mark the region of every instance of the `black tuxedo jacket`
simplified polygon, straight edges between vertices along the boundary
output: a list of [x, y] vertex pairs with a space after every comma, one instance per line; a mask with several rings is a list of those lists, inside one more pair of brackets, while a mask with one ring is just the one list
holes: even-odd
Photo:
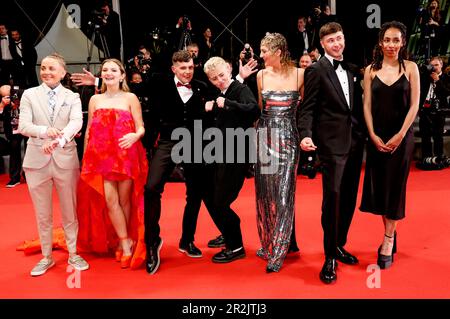
[[[249, 128], [253, 127], [254, 123], [259, 116], [260, 112], [255, 96], [247, 85], [243, 84], [236, 80], [234, 80], [230, 85], [224, 95], [219, 94], [225, 98], [224, 107], [222, 108], [215, 107], [213, 111], [214, 119], [214, 126], [221, 130], [224, 138], [223, 153], [224, 155], [233, 151], [234, 156], [233, 163], [239, 163], [238, 158], [243, 159], [245, 155], [245, 161], [248, 162], [249, 158], [249, 153], [237, 155], [238, 145], [237, 146], [238, 141], [235, 139], [233, 143], [227, 142], [227, 128], [237, 129], [241, 127], [244, 131]], [[253, 144], [250, 144], [251, 141], [247, 140], [244, 148], [248, 151]], [[228, 149], [226, 148], [230, 145], [235, 145], [234, 150]], [[225, 162], [229, 162], [225, 155], [224, 161]]]
[[193, 92], [192, 96], [185, 104], [179, 94], [174, 80], [174, 76], [169, 76], [155, 75], [148, 83], [148, 87], [151, 104], [151, 112], [150, 116], [153, 118], [152, 123], [156, 126], [150, 129], [156, 133], [151, 137], [148, 145], [153, 145], [158, 135], [161, 140], [171, 141], [171, 136], [174, 129], [182, 127], [189, 129], [192, 133], [194, 126], [194, 120], [202, 120], [202, 124], [204, 128], [209, 127], [211, 121], [205, 111], [205, 102], [212, 99], [212, 94], [205, 83], [194, 79], [190, 82]]
[[36, 66], [37, 58], [37, 53], [33, 45], [30, 43], [22, 40], [22, 48], [21, 53], [22, 51], [22, 58], [18, 53], [19, 49], [16, 44], [17, 43], [13, 42], [13, 47], [10, 46], [10, 50], [12, 55], [19, 60], [23, 61], [25, 69], [26, 68], [33, 68], [33, 70]]
[[301, 106], [299, 118], [299, 128], [300, 138], [311, 137], [318, 148], [317, 150], [319, 154], [333, 155], [341, 155], [349, 152], [352, 144], [352, 139], [364, 139], [366, 135], [366, 126], [364, 121], [362, 101], [362, 89], [360, 84], [361, 74], [355, 65], [349, 65], [347, 73], [349, 83], [350, 103], [350, 107], [347, 103], [335, 70], [330, 62], [326, 57], [322, 57], [319, 61], [306, 69], [305, 74], [305, 83], [304, 100]]
[[[8, 46], [11, 54], [14, 61], [20, 61], [20, 57], [17, 53], [14, 40], [12, 38], [8, 33], [8, 38], [9, 44]], [[3, 59], [2, 54], [2, 50], [0, 50], [0, 60], [2, 60]], [[0, 45], [1, 47], [1, 43], [0, 41]]]
[[[305, 43], [303, 38], [303, 34], [304, 33], [300, 34], [300, 31], [296, 30], [296, 32], [292, 33], [289, 37], [290, 51], [293, 59], [299, 61], [300, 57], [302, 56], [305, 49]], [[313, 36], [312, 32], [308, 30], [305, 30], [306, 33], [308, 38], [308, 44], [310, 48], [312, 46], [312, 42]]]
[[230, 85], [225, 94], [225, 101], [223, 109], [219, 108], [215, 108], [215, 126], [223, 130], [227, 128], [242, 128], [246, 129], [253, 126], [254, 121], [259, 117], [260, 111], [255, 96], [247, 85], [243, 84], [236, 80], [234, 80]]

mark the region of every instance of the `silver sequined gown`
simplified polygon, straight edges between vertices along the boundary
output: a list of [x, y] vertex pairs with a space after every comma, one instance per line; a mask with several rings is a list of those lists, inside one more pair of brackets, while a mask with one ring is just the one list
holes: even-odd
[[296, 122], [296, 113], [300, 94], [296, 91], [262, 91], [263, 108], [262, 113], [257, 125], [257, 162], [255, 166], [255, 180], [258, 232], [262, 247], [258, 250], [257, 255], [268, 260], [267, 271], [279, 271], [281, 267], [288, 250], [293, 224], [297, 168], [299, 157], [299, 139]]

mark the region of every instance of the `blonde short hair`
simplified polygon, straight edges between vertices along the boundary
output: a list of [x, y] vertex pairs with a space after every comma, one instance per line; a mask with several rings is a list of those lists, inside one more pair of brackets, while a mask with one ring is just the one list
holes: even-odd
[[216, 69], [220, 66], [223, 65], [227, 66], [228, 64], [223, 58], [219, 57], [210, 57], [212, 58], [208, 59], [204, 66], [204, 71], [208, 76], [208, 74]]
[[43, 60], [46, 59], [51, 59], [55, 60], [62, 66], [65, 71], [67, 71], [66, 63], [63, 56], [58, 53], [55, 52], [43, 58]]

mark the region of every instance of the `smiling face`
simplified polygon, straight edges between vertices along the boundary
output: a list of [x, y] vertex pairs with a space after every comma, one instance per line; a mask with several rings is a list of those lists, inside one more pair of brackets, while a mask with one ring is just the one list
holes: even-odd
[[42, 60], [40, 71], [40, 77], [43, 83], [44, 83], [52, 89], [58, 86], [65, 75], [66, 71], [62, 64], [56, 59], [47, 57]]
[[105, 62], [102, 67], [101, 74], [101, 76], [106, 86], [112, 86], [119, 85], [120, 82], [125, 78], [125, 74], [122, 71], [119, 65], [114, 62], [110, 61], [109, 62]]
[[401, 31], [399, 29], [395, 28], [390, 28], [388, 29], [387, 29], [380, 44], [383, 54], [386, 57], [397, 58], [400, 50], [405, 44], [404, 40], [403, 40]]
[[193, 78], [194, 68], [194, 64], [192, 59], [191, 59], [187, 62], [174, 62], [171, 68], [173, 73], [174, 73], [178, 80], [185, 84], [191, 82], [192, 78]]
[[333, 33], [323, 36], [323, 37], [320, 42], [323, 48], [327, 54], [334, 58], [339, 60], [342, 59], [343, 52], [345, 48], [345, 39], [344, 35], [342, 31], [338, 31], [338, 32]]
[[312, 64], [312, 60], [310, 56], [307, 54], [306, 54], [301, 57], [299, 62], [300, 68], [304, 68], [305, 69]]

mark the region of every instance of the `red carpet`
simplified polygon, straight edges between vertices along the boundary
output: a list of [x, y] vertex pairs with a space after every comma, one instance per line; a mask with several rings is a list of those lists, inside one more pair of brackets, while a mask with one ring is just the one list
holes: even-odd
[[[41, 257], [39, 253], [28, 257], [14, 249], [24, 240], [37, 238], [37, 229], [31, 202], [26, 184], [22, 184], [12, 189], [3, 188], [7, 181], [7, 175], [0, 175], [0, 255], [2, 259], [0, 266], [0, 298], [166, 298], [171, 299], [208, 298], [268, 298], [302, 299], [307, 298], [450, 298], [450, 236], [450, 169], [429, 172], [419, 171], [413, 168], [409, 179], [407, 201], [407, 217], [398, 227], [398, 242], [399, 250], [393, 267], [381, 272], [380, 288], [368, 288], [367, 281], [372, 272], [367, 272], [367, 267], [376, 262], [376, 250], [383, 237], [382, 223], [380, 217], [356, 211], [346, 248], [357, 255], [361, 263], [357, 266], [339, 265], [337, 284], [328, 286], [321, 283], [318, 276], [323, 260], [320, 218], [321, 192], [321, 177], [311, 180], [304, 177], [298, 177], [296, 205], [297, 231], [301, 254], [288, 256], [280, 273], [265, 274], [265, 261], [255, 256], [255, 251], [259, 247], [256, 226], [254, 188], [253, 179], [247, 180], [234, 207], [240, 215], [247, 258], [228, 264], [213, 264], [210, 259], [217, 250], [207, 248], [206, 242], [219, 234], [206, 211], [202, 208], [197, 229], [196, 244], [203, 252], [204, 257], [196, 260], [178, 252], [178, 242], [181, 231], [181, 221], [184, 204], [184, 185], [179, 183], [169, 183], [163, 196], [163, 208], [161, 224], [164, 243], [161, 253], [162, 263], [156, 275], [150, 276], [143, 269], [134, 271], [124, 270], [111, 258], [102, 258], [92, 255], [85, 255], [91, 266], [90, 270], [82, 272], [78, 282], [80, 288], [68, 288], [67, 281], [74, 283], [66, 269], [67, 254], [62, 251], [55, 251], [54, 255], [57, 265], [42, 277], [32, 278], [28, 272]], [[59, 209], [55, 216], [55, 226], [60, 225]]]

